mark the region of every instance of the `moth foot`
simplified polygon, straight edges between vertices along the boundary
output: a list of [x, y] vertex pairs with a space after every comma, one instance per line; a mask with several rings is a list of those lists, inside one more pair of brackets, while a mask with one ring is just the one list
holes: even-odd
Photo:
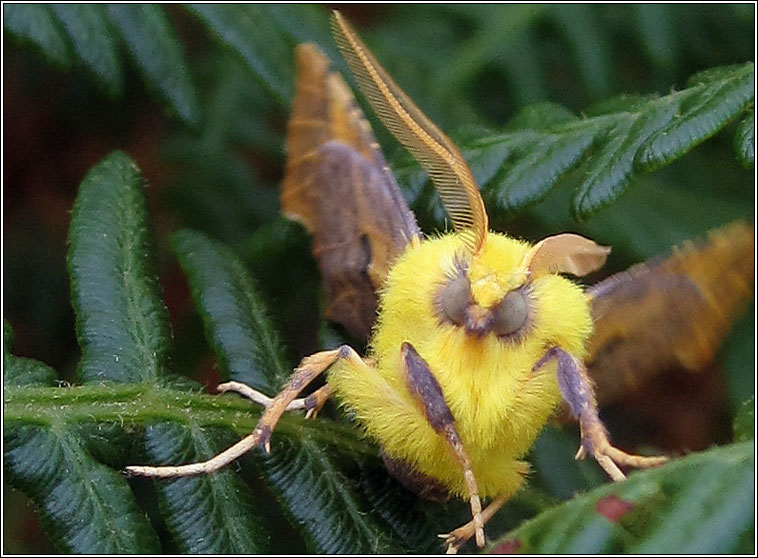
[[[663, 464], [668, 461], [668, 457], [664, 456], [642, 456], [627, 453], [609, 444], [602, 444], [600, 447], [595, 449], [593, 456], [598, 463], [615, 482], [623, 481], [626, 477], [619, 467], [623, 466], [637, 468], [644, 468], [655, 467]], [[577, 452], [576, 459], [583, 459], [587, 454], [583, 447]]]
[[[317, 414], [323, 407], [331, 394], [331, 388], [327, 385], [317, 390], [307, 397], [292, 400], [287, 406], [285, 410], [287, 411], [306, 410], [305, 419], [316, 418]], [[252, 388], [246, 384], [234, 381], [218, 384], [217, 389], [218, 393], [235, 392], [247, 398], [255, 403], [267, 408], [273, 403], [274, 399]]]
[[239, 394], [264, 407], [268, 407], [273, 401], [273, 399], [243, 383], [235, 381], [229, 381], [218, 385], [216, 389], [219, 393], [234, 392]]
[[474, 537], [479, 548], [483, 547], [485, 543], [484, 528], [480, 525], [479, 527], [473, 519], [471, 521], [449, 533], [437, 535], [439, 538], [443, 539], [446, 546], [445, 554], [457, 554], [458, 550], [470, 539]]
[[303, 399], [303, 403], [306, 410], [305, 418], [307, 419], [316, 418], [317, 415], [326, 403], [332, 392], [331, 387], [327, 384]]

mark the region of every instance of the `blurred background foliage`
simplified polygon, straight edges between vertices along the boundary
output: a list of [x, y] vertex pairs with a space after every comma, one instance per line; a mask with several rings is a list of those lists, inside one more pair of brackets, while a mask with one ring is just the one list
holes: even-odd
[[[321, 322], [318, 275], [306, 233], [279, 217], [277, 188], [283, 172], [286, 122], [294, 88], [294, 46], [301, 41], [316, 41], [343, 73], [346, 67], [332, 46], [325, 7], [304, 5], [196, 6], [3, 5], [4, 33], [4, 314], [15, 330], [15, 353], [43, 360], [72, 382], [78, 358], [65, 264], [67, 230], [75, 192], [86, 171], [113, 149], [123, 149], [136, 160], [148, 182], [147, 195], [159, 253], [160, 276], [176, 337], [175, 369], [212, 387], [218, 379], [186, 281], [167, 241], [169, 234], [182, 227], [193, 227], [232, 247], [248, 266], [287, 345], [291, 362], [318, 347]], [[715, 5], [460, 5], [339, 5], [395, 79], [436, 123], [455, 138], [475, 137], [480, 130], [502, 130], [524, 105], [553, 102], [579, 115], [600, 102], [620, 94], [663, 95], [684, 88], [691, 75], [710, 68], [754, 60], [754, 4]], [[754, 220], [753, 169], [739, 165], [734, 146], [737, 122], [661, 171], [636, 176], [631, 187], [618, 201], [578, 224], [569, 210], [572, 191], [582, 180], [581, 172], [570, 173], [544, 199], [494, 222], [497, 228], [533, 240], [565, 228], [583, 232], [615, 248], [605, 272], [614, 272], [737, 218]], [[699, 375], [665, 374], [626, 403], [605, 411], [617, 440], [622, 444], [642, 431], [652, 434], [651, 443], [674, 452], [696, 450], [730, 440], [733, 411], [754, 392], [754, 331], [752, 311], [734, 329], [713, 369]], [[34, 514], [7, 512], [28, 507], [20, 495], [6, 491], [5, 552], [46, 552], [51, 548], [37, 531]], [[574, 446], [575, 434], [549, 430], [534, 449], [537, 469], [554, 460], [555, 446]], [[557, 485], [557, 500], [600, 483], [591, 467], [581, 478], [539, 481]], [[395, 143], [366, 111], [390, 161], [406, 164]], [[414, 206], [427, 233], [445, 226], [433, 213]], [[519, 509], [499, 514], [498, 522], [516, 521]], [[677, 408], [676, 421], [660, 414]]]

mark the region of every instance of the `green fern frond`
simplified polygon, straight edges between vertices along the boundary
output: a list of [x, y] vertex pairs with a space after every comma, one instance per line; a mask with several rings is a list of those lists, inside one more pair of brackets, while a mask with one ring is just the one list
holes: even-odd
[[754, 542], [750, 533], [754, 486], [754, 445], [753, 440], [689, 456], [655, 470], [634, 472], [624, 484], [600, 487], [540, 514], [492, 543], [488, 550], [493, 553], [524, 553], [547, 554], [559, 552], [616, 553], [644, 554], [651, 553], [754, 552]]
[[[536, 105], [523, 110], [514, 119], [514, 123], [502, 133], [487, 132], [475, 140], [459, 142], [469, 161], [489, 211], [503, 219], [510, 217], [542, 199], [570, 170], [577, 169], [584, 175], [572, 202], [572, 209], [577, 219], [584, 219], [616, 200], [630, 185], [636, 176], [662, 167], [681, 157], [736, 118], [754, 102], [754, 64], [715, 69], [692, 79], [689, 88], [658, 98], [620, 97], [591, 109], [586, 117], [576, 117], [553, 104]], [[420, 196], [422, 179], [414, 166], [405, 160], [395, 167], [413, 195]], [[739, 143], [738, 158], [749, 161], [749, 134]], [[411, 199], [412, 206], [425, 202], [418, 199]], [[745, 125], [742, 134], [749, 133]]]
[[119, 46], [127, 51], [142, 74], [148, 87], [154, 91], [179, 118], [190, 124], [197, 124], [199, 114], [196, 92], [189, 74], [181, 45], [163, 8], [152, 5], [131, 6], [123, 5], [70, 4], [45, 6], [28, 4], [16, 4], [4, 8], [4, 27], [13, 35], [36, 46], [46, 58], [63, 69], [68, 69], [73, 59], [87, 69], [108, 96], [115, 98], [123, 95], [123, 63], [120, 57]]

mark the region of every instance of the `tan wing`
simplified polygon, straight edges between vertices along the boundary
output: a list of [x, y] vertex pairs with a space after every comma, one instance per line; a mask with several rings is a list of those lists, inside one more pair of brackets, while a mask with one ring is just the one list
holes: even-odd
[[421, 236], [417, 224], [406, 204], [365, 119], [347, 86], [338, 74], [330, 70], [328, 60], [314, 44], [304, 44], [297, 47], [297, 72], [296, 95], [288, 127], [287, 144], [288, 157], [281, 193], [283, 214], [302, 223], [313, 236], [313, 248], [325, 286], [328, 318], [341, 324], [355, 337], [367, 340], [376, 316], [377, 301], [376, 292], [382, 285], [392, 263], [412, 237]]
[[482, 199], [467, 163], [456, 146], [437, 126], [433, 124], [393, 80], [338, 11], [332, 13], [332, 27], [336, 42], [365, 96], [378, 116], [389, 130], [417, 160], [430, 176], [438, 191], [456, 230], [466, 233], [465, 242], [473, 254], [478, 252], [486, 238], [488, 219]]
[[736, 223], [711, 232], [707, 241], [687, 244], [665, 259], [655, 259], [610, 277], [589, 289], [588, 294], [592, 299], [592, 313], [595, 323], [595, 333], [590, 343], [587, 362], [591, 375], [597, 386], [598, 400], [605, 405], [638, 388], [656, 374], [674, 368], [683, 368], [693, 371], [701, 370], [710, 363], [733, 321], [741, 312], [753, 293], [754, 261], [754, 228], [746, 224]]

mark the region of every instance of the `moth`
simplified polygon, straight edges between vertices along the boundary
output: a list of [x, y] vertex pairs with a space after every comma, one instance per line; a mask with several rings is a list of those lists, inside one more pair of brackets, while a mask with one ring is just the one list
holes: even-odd
[[[707, 243], [687, 246], [669, 258], [633, 268], [585, 290], [567, 276], [581, 277], [602, 267], [610, 249], [571, 232], [548, 237], [533, 245], [489, 230], [487, 213], [470, 169], [457, 147], [401, 90], [337, 11], [331, 19], [335, 40], [370, 105], [395, 138], [411, 152], [432, 179], [454, 228], [450, 233], [424, 238], [398, 187], [367, 122], [346, 84], [314, 44], [299, 45], [297, 92], [288, 129], [288, 159], [281, 197], [284, 213], [302, 223], [313, 235], [314, 251], [326, 288], [327, 316], [343, 325], [355, 338], [370, 338], [366, 358], [347, 345], [305, 357], [283, 390], [272, 399], [235, 381], [220, 385], [218, 391], [236, 391], [266, 407], [253, 433], [209, 461], [175, 467], [128, 466], [129, 474], [166, 478], [214, 472], [254, 447], [270, 450], [270, 439], [278, 421], [285, 411], [304, 410], [312, 418], [332, 395], [353, 412], [358, 423], [379, 446], [388, 469], [404, 486], [426, 498], [460, 497], [469, 502], [472, 520], [444, 536], [447, 552], [455, 552], [472, 537], [480, 548], [485, 544], [484, 525], [522, 485], [529, 466], [522, 459], [557, 406], [564, 401], [580, 424], [581, 438], [577, 458], [592, 456], [615, 482], [625, 479], [622, 467], [652, 467], [666, 462], [666, 456], [636, 456], [613, 446], [599, 416], [595, 390], [586, 363], [599, 369], [619, 367], [633, 379], [636, 371], [671, 361], [694, 368], [711, 358], [733, 314], [751, 294], [753, 234], [747, 225], [735, 225], [714, 234]], [[308, 384], [325, 372], [328, 382], [305, 397], [299, 397]], [[635, 308], [633, 324], [622, 319], [624, 307]], [[638, 356], [640, 343], [646, 343], [645, 357]]]

